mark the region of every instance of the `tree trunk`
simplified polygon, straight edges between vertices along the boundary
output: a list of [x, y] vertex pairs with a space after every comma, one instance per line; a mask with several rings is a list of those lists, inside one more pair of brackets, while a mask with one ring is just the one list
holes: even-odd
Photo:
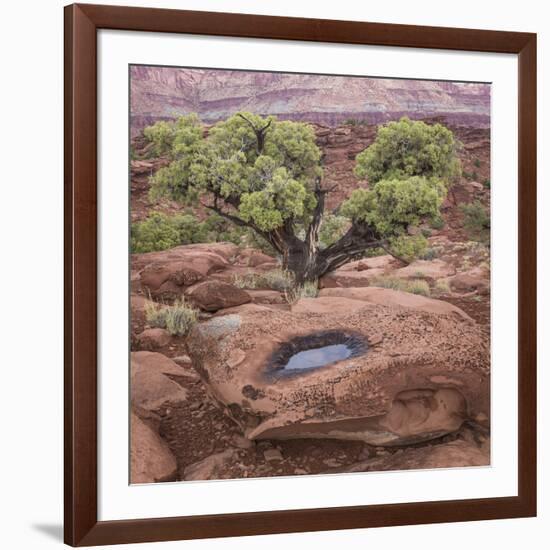
[[366, 225], [354, 224], [343, 237], [326, 249], [320, 250], [317, 244], [317, 239], [307, 239], [303, 241], [295, 238], [290, 242], [286, 241], [283, 253], [283, 268], [292, 272], [298, 285], [302, 285], [306, 282], [317, 280], [327, 273], [336, 269], [355, 259], [362, 257], [366, 250], [382, 246], [386, 246], [386, 242], [378, 236], [372, 228]]

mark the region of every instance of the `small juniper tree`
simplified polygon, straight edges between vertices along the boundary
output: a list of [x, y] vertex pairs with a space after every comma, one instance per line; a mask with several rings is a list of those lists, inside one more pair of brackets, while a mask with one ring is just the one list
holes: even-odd
[[271, 245], [282, 257], [284, 267], [293, 273], [298, 284], [313, 280], [374, 248], [391, 246], [393, 241], [407, 239], [407, 229], [428, 218], [436, 219], [448, 185], [459, 169], [453, 134], [441, 125], [429, 125], [404, 119], [381, 128], [374, 143], [357, 157], [356, 174], [360, 179], [368, 178], [369, 187], [356, 189], [341, 206], [339, 213], [350, 220], [349, 229], [327, 247], [320, 246], [320, 233], [327, 195], [331, 190], [322, 184], [322, 155], [316, 144], [312, 126], [302, 123], [265, 118], [248, 113], [239, 113], [215, 125], [205, 133], [196, 115], [185, 116], [172, 123], [158, 123], [145, 130], [145, 136], [154, 144], [156, 153], [170, 156], [171, 163], [157, 172], [152, 179], [151, 198], [169, 197], [182, 203], [200, 200], [203, 206], [238, 225], [252, 230]]

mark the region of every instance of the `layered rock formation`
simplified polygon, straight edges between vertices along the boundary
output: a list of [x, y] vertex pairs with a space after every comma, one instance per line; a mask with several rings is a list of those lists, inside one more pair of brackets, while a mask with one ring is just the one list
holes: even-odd
[[442, 116], [450, 123], [479, 127], [488, 125], [490, 112], [490, 86], [485, 84], [381, 78], [349, 77], [244, 71], [138, 66], [131, 66], [131, 114], [132, 135], [137, 135], [142, 128], [158, 120], [196, 111], [205, 122], [213, 122], [226, 118], [241, 109], [263, 115], [272, 114], [284, 119], [303, 120], [334, 126], [347, 119], [358, 119], [373, 124], [395, 119], [405, 115], [415, 118]]

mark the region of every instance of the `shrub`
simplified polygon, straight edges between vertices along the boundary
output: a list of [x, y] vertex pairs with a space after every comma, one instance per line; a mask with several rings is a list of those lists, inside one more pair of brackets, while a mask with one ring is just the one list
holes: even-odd
[[182, 300], [176, 302], [171, 306], [154, 303], [147, 304], [145, 310], [147, 322], [153, 327], [166, 329], [171, 335], [180, 336], [186, 336], [197, 322], [198, 316], [198, 312]]
[[376, 278], [373, 282], [373, 286], [374, 286], [412, 293], [426, 296], [430, 296], [430, 289], [428, 283], [424, 280], [420, 279], [406, 280], [390, 276]]
[[436, 281], [434, 288], [435, 291], [440, 294], [449, 294], [451, 291], [448, 281], [447, 281], [443, 279], [440, 279]]
[[420, 121], [412, 121], [406, 116], [397, 121], [393, 121], [379, 128], [375, 142], [364, 151], [357, 155], [356, 176], [361, 179], [368, 178], [369, 185], [373, 185], [382, 180], [407, 179], [413, 176], [421, 176], [428, 179], [433, 179], [443, 182], [445, 186], [453, 181], [456, 176], [460, 174], [460, 162], [456, 154], [460, 144], [455, 139], [453, 133], [441, 124], [430, 125]]
[[490, 218], [484, 206], [478, 201], [467, 204], [462, 204], [460, 207], [464, 217], [464, 227], [470, 237], [481, 242], [485, 242], [489, 239], [490, 227]]
[[443, 218], [441, 217], [437, 217], [432, 220], [431, 219], [430, 225], [432, 229], [436, 230], [440, 230], [444, 227], [445, 223]]
[[477, 157], [474, 161], [474, 163], [475, 167], [479, 168], [481, 165], [481, 163], [479, 159]]
[[265, 273], [250, 273], [243, 275], [235, 275], [232, 279], [232, 283], [239, 288], [247, 289], [252, 289], [265, 287], [282, 292], [296, 288], [295, 279], [291, 272], [280, 269], [275, 269]]
[[177, 222], [174, 218], [159, 212], [154, 212], [146, 219], [142, 221], [133, 223], [131, 227], [131, 247], [132, 253], [141, 253], [169, 249], [181, 243], [180, 237], [180, 233]]
[[368, 258], [373, 257], [382, 256], [387, 254], [386, 250], [380, 247], [374, 247], [370, 248], [367, 248], [364, 253], [364, 257]]
[[407, 286], [405, 291], [415, 294], [426, 296], [430, 296], [430, 288], [426, 280], [419, 279], [417, 280], [413, 280], [409, 282]]
[[421, 233], [425, 238], [429, 238], [432, 234], [432, 231], [428, 228], [421, 228]]
[[491, 185], [490, 178], [489, 180], [488, 178], [483, 181], [483, 185], [485, 189], [490, 189]]
[[268, 272], [262, 275], [262, 279], [266, 286], [274, 290], [280, 291], [282, 292], [293, 289], [296, 286], [294, 277], [291, 272], [280, 269], [276, 269]]
[[413, 260], [423, 254], [427, 246], [427, 239], [421, 234], [413, 236], [403, 235], [390, 240], [390, 251], [396, 256], [403, 259], [408, 262]]
[[420, 259], [429, 261], [434, 259], [438, 257], [439, 253], [439, 249], [431, 247], [426, 249], [423, 254], [420, 255]]
[[318, 293], [318, 282], [306, 282], [302, 285], [295, 286], [284, 291], [285, 300], [288, 304], [292, 304], [302, 298], [313, 298], [317, 297]]
[[260, 274], [252, 273], [241, 275], [234, 275], [232, 278], [232, 284], [237, 287], [243, 289], [253, 289], [258, 288], [264, 286], [264, 282], [262, 277]]

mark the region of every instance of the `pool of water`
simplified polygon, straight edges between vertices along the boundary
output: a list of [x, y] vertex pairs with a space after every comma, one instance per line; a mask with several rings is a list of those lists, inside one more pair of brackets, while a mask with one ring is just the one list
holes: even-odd
[[352, 350], [345, 344], [335, 344], [307, 350], [299, 352], [290, 357], [289, 361], [283, 367], [284, 370], [307, 369], [320, 367], [349, 358], [352, 354]]
[[339, 362], [366, 354], [368, 350], [367, 339], [363, 335], [349, 331], [333, 330], [326, 330], [308, 334], [295, 336], [280, 344], [274, 351], [267, 363], [265, 373], [268, 378], [275, 379], [281, 377], [304, 375], [312, 370], [338, 364]]

